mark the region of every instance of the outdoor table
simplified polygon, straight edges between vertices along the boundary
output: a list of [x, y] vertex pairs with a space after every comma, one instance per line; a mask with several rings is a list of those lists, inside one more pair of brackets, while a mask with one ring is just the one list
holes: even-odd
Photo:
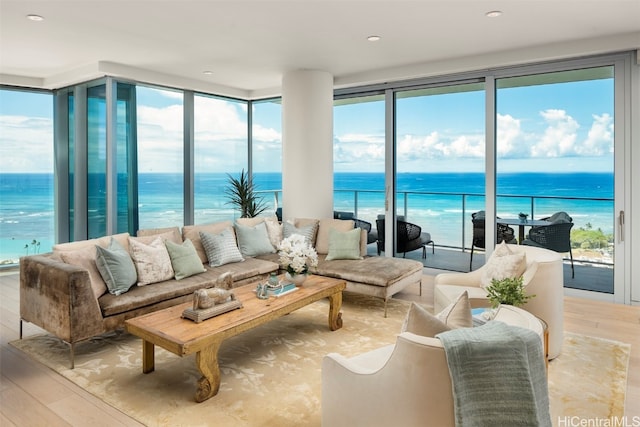
[[518, 218], [500, 218], [496, 220], [497, 223], [520, 227], [519, 228], [518, 237], [518, 242], [520, 245], [524, 241], [525, 235], [525, 227], [530, 227], [547, 226], [551, 224], [551, 222], [544, 220], [522, 220]]

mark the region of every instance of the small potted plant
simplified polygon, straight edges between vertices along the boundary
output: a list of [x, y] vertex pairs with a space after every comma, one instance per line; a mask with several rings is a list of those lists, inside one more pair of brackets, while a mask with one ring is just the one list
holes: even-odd
[[520, 212], [518, 216], [520, 220], [520, 221], [525, 222], [527, 221], [528, 214], [524, 213], [525, 212]]
[[488, 298], [493, 308], [497, 308], [501, 304], [505, 304], [515, 306], [520, 306], [526, 303], [527, 301], [535, 296], [526, 294], [521, 276], [516, 278], [505, 278], [500, 280], [492, 279], [490, 284], [486, 289]]

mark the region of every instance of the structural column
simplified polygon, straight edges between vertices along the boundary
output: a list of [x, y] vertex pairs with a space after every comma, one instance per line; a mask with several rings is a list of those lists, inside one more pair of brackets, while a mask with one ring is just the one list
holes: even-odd
[[289, 218], [331, 218], [333, 214], [333, 76], [327, 72], [312, 70], [297, 70], [284, 74], [282, 84], [282, 163], [283, 216], [285, 220]]

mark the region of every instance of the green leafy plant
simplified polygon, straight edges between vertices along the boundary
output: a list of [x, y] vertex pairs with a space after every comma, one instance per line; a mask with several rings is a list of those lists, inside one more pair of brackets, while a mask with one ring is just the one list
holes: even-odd
[[228, 203], [236, 207], [240, 212], [242, 218], [249, 218], [254, 217], [265, 211], [268, 207], [262, 198], [258, 197], [256, 193], [257, 189], [248, 173], [243, 169], [240, 174], [239, 178], [234, 178], [232, 175], [228, 174], [229, 187], [225, 191], [229, 199]]
[[492, 279], [491, 284], [486, 289], [488, 298], [491, 303], [493, 308], [497, 308], [500, 304], [504, 304], [516, 306], [520, 306], [526, 303], [531, 298], [535, 297], [535, 295], [528, 295], [525, 291], [522, 277], [516, 278], [505, 278], [500, 280]]

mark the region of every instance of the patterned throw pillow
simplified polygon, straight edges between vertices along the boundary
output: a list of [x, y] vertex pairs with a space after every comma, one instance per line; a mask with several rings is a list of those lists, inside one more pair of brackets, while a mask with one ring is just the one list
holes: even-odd
[[129, 242], [131, 253], [136, 269], [138, 276], [138, 286], [142, 286], [168, 280], [174, 277], [174, 272], [169, 255], [162, 237], [158, 237], [147, 245], [133, 238], [129, 238]]
[[497, 245], [494, 251], [484, 267], [480, 280], [482, 289], [488, 287], [493, 279], [500, 280], [507, 278], [520, 277], [524, 272], [526, 268], [526, 255], [524, 252], [520, 253], [513, 253], [506, 243], [502, 242], [501, 244]]
[[174, 271], [176, 280], [180, 280], [187, 277], [206, 271], [191, 241], [188, 239], [181, 244], [177, 244], [169, 240], [165, 240], [165, 244], [171, 260], [172, 267]]
[[473, 326], [473, 321], [470, 304], [467, 291], [464, 291], [456, 300], [438, 314], [434, 316], [419, 304], [413, 303], [402, 325], [401, 332], [410, 332], [420, 336], [433, 337], [442, 332], [457, 328]]
[[287, 238], [294, 234], [298, 234], [304, 236], [311, 245], [313, 245], [315, 240], [316, 234], [318, 227], [318, 223], [310, 224], [303, 226], [297, 227], [289, 222], [285, 222], [283, 230], [283, 237]]
[[211, 234], [207, 232], [200, 231], [200, 238], [211, 267], [215, 267], [235, 262], [242, 262], [244, 259], [237, 246], [234, 232], [232, 228], [227, 228], [218, 234]]
[[126, 292], [136, 283], [137, 277], [136, 268], [132, 260], [130, 255], [122, 245], [112, 238], [108, 248], [104, 248], [96, 244], [96, 265], [110, 293], [114, 295], [119, 295]]

